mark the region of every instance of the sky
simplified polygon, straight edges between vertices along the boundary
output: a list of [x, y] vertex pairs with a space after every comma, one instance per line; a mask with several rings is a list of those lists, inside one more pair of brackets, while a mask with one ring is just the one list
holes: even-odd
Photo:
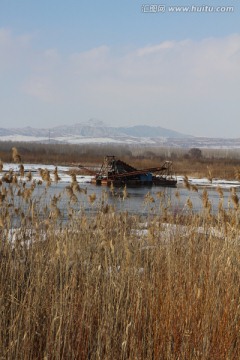
[[163, 0], [159, 2], [128, 0], [0, 0], [0, 127], [7, 128], [31, 126], [41, 128], [85, 122], [92, 118], [101, 120], [110, 126], [130, 126], [143, 124], [163, 127], [196, 136], [240, 138], [240, 0], [208, 0], [204, 1], [192, 0]]

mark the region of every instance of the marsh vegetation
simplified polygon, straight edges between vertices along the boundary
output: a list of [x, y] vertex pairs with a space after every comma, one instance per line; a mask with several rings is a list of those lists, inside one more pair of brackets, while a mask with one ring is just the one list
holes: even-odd
[[[171, 202], [161, 204], [161, 192], [158, 199], [149, 196], [144, 199], [146, 203], [160, 202], [158, 211], [144, 219], [140, 216], [117, 211], [109, 205], [106, 196], [102, 199], [97, 214], [90, 216], [81, 209], [81, 198], [86, 196], [91, 206], [96, 200], [94, 193], [90, 196], [82, 191], [73, 173], [71, 184], [64, 190], [69, 199], [66, 209], [69, 218], [63, 221], [62, 211], [58, 206], [59, 197], [49, 197], [49, 188], [60, 179], [56, 168], [53, 175], [44, 169], [40, 170], [42, 179], [38, 182], [32, 180], [31, 173], [25, 174], [19, 150], [14, 150], [12, 154], [19, 166], [19, 172], [2, 173], [0, 180], [0, 253], [1, 257], [0, 270], [0, 359], [188, 359], [238, 359], [240, 355], [240, 277], [240, 215], [239, 200], [236, 190], [232, 189], [229, 200], [233, 206], [225, 210], [222, 206], [222, 191], [218, 188], [219, 200], [218, 212], [213, 214], [207, 191], [202, 194], [202, 209], [197, 213], [193, 212], [190, 196], [185, 212], [175, 213], [171, 212]], [[45, 196], [33, 197], [33, 193], [38, 186], [45, 187]], [[186, 176], [184, 186], [193, 192]], [[14, 224], [18, 218], [18, 227]]]

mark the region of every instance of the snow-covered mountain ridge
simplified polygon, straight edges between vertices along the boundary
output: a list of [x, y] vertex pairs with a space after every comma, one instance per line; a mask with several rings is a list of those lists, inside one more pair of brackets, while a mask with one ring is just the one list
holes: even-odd
[[21, 135], [24, 136], [40, 137], [53, 138], [74, 136], [91, 137], [95, 138], [100, 137], [169, 137], [173, 138], [178, 137], [185, 137], [189, 136], [178, 132], [163, 128], [159, 126], [155, 127], [151, 126], [143, 125], [127, 127], [116, 127], [108, 126], [101, 121], [92, 119], [87, 122], [83, 123], [79, 123], [72, 125], [68, 125], [58, 126], [50, 128], [35, 128], [31, 127], [15, 128], [0, 128], [0, 137], [5, 136]]
[[234, 139], [209, 138], [205, 137], [200, 138], [181, 133], [158, 126], [138, 125], [126, 127], [117, 127], [109, 126], [97, 119], [91, 119], [89, 121], [72, 125], [65, 125], [48, 128], [35, 128], [31, 127], [15, 128], [8, 128], [0, 127], [0, 141], [14, 141], [52, 143], [67, 143], [71, 144], [94, 143], [105, 144], [109, 143], [116, 144], [139, 144], [143, 145], [181, 147], [189, 148], [193, 147], [208, 148], [240, 148], [240, 138]]

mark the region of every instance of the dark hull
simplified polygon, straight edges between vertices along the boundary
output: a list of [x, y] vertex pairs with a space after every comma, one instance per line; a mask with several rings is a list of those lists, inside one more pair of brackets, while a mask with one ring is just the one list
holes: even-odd
[[153, 180], [153, 184], [156, 186], [161, 186], [172, 187], [176, 187], [177, 185], [177, 180], [176, 180], [172, 178], [154, 178]]
[[92, 182], [93, 183], [97, 185], [104, 185], [109, 186], [113, 185], [115, 187], [122, 187], [126, 185], [128, 187], [137, 187], [150, 186], [148, 187], [155, 186], [172, 187], [176, 187], [177, 185], [177, 180], [170, 178], [159, 177], [155, 177], [150, 181], [142, 181], [138, 179], [126, 179], [128, 180], [121, 179], [117, 179], [113, 180], [109, 179], [93, 179]]

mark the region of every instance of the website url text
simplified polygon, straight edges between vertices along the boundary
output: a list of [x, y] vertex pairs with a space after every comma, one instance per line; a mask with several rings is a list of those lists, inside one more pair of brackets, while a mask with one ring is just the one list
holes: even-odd
[[230, 13], [234, 12], [234, 6], [213, 6], [207, 5], [197, 6], [193, 5], [189, 6], [174, 6], [159, 4], [146, 4], [141, 6], [141, 11], [144, 13], [167, 13], [165, 12], [172, 13]]

